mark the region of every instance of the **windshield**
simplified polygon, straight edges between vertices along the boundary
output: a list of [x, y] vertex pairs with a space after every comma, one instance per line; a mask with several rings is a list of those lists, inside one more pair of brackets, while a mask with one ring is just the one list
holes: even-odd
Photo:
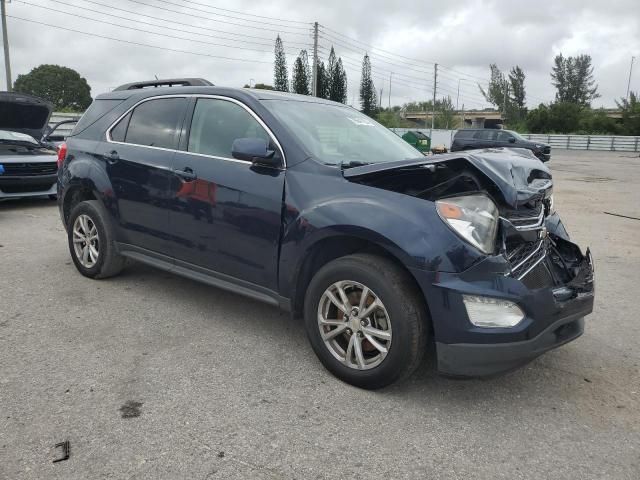
[[24, 144], [32, 144], [37, 147], [39, 144], [34, 138], [29, 135], [23, 133], [11, 131], [4, 130], [0, 130], [0, 142], [6, 143], [13, 142]]
[[330, 104], [282, 100], [263, 100], [265, 105], [304, 145], [315, 159], [326, 164], [347, 166], [352, 162], [356, 164], [389, 162], [422, 157], [424, 155], [388, 129], [367, 116], [350, 107]]

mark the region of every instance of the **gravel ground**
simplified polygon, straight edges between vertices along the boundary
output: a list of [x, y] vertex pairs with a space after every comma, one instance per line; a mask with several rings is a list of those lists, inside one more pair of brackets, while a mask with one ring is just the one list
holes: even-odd
[[[556, 182], [556, 205], [573, 237], [583, 246], [591, 245], [596, 263], [597, 295], [595, 312], [587, 318], [586, 333], [580, 339], [549, 353], [514, 373], [488, 380], [455, 381], [438, 377], [428, 363], [408, 382], [375, 392], [363, 391], [340, 382], [323, 369], [308, 344], [301, 324], [275, 309], [250, 300], [139, 265], [130, 266], [121, 277], [93, 282], [79, 275], [71, 262], [55, 204], [45, 199], [0, 203], [0, 479], [188, 478], [193, 479], [349, 478], [620, 479], [640, 479], [640, 324], [638, 320], [640, 292], [640, 221], [603, 214], [609, 212], [640, 218], [640, 158], [618, 153], [555, 152], [551, 164]], [[69, 439], [72, 453], [69, 460], [53, 464], [54, 444]]]

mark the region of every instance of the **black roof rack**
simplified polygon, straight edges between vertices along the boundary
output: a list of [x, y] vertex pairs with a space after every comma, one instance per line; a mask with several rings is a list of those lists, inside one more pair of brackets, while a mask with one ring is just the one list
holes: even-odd
[[207, 80], [200, 78], [178, 78], [174, 79], [164, 79], [147, 81], [135, 82], [122, 85], [114, 89], [114, 91], [133, 90], [137, 89], [178, 86], [213, 86], [213, 84]]

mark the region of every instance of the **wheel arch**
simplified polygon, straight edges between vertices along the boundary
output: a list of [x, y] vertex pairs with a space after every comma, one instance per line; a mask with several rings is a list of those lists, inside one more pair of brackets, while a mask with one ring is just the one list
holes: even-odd
[[293, 315], [297, 317], [302, 315], [304, 308], [304, 300], [306, 291], [314, 275], [325, 265], [333, 260], [357, 253], [366, 253], [383, 257], [391, 261], [404, 271], [414, 286], [428, 314], [430, 315], [428, 301], [424, 296], [416, 279], [401, 256], [386, 245], [372, 240], [363, 236], [351, 234], [336, 234], [330, 236], [326, 236], [318, 240], [307, 249], [295, 270], [296, 274], [291, 281], [291, 310]]

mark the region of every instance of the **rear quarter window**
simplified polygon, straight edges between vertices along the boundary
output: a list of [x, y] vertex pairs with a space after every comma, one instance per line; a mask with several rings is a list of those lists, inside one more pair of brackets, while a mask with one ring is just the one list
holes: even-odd
[[71, 136], [76, 135], [94, 123], [121, 103], [124, 101], [120, 99], [96, 99], [89, 107], [82, 116], [75, 126], [70, 135]]

